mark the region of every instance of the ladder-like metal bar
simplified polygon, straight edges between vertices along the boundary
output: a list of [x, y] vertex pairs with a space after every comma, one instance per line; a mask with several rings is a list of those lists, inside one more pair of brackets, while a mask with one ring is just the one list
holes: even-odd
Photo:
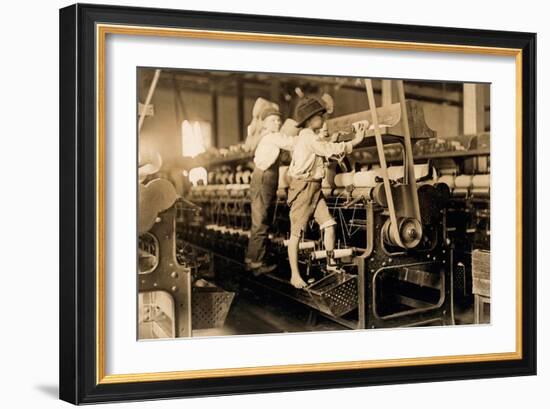
[[395, 209], [391, 187], [388, 173], [383, 141], [379, 126], [377, 111], [372, 82], [372, 79], [364, 79], [370, 110], [372, 114], [372, 120], [374, 129], [376, 145], [381, 167], [384, 186], [388, 209], [390, 216], [390, 228], [391, 234], [395, 239], [397, 243], [400, 247], [404, 247], [398, 231], [397, 217]]
[[404, 171], [405, 183], [409, 186], [410, 198], [412, 202], [415, 219], [419, 222], [421, 222], [421, 217], [417, 189], [415, 172], [411, 139], [407, 107], [405, 101], [405, 97], [403, 80], [397, 80], [398, 95], [402, 113], [401, 120], [404, 132], [404, 144], [406, 156], [406, 163], [404, 163]]
[[154, 76], [147, 95], [145, 100], [143, 112], [139, 115], [138, 128], [138, 132], [141, 131], [145, 117], [145, 112], [151, 101], [153, 95], [156, 88], [157, 84], [161, 71], [160, 69], [156, 69], [154, 73]]

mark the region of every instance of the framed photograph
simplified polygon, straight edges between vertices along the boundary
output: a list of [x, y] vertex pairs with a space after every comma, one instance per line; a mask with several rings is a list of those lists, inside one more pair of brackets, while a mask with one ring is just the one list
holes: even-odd
[[536, 34], [530, 33], [92, 5], [75, 5], [60, 10], [60, 399], [76, 404], [114, 401], [314, 389], [536, 374], [536, 184], [535, 129]]

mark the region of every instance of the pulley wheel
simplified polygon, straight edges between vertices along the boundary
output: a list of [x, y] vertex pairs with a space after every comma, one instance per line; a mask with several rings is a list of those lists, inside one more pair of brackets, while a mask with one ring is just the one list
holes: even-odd
[[[383, 238], [386, 243], [393, 246], [404, 247], [402, 248], [410, 249], [415, 247], [420, 243], [422, 236], [422, 226], [418, 220], [411, 218], [402, 218], [398, 220], [397, 234], [400, 236], [397, 238], [391, 228], [391, 221], [389, 218], [384, 224], [382, 230]], [[399, 237], [401, 242], [399, 244]]]

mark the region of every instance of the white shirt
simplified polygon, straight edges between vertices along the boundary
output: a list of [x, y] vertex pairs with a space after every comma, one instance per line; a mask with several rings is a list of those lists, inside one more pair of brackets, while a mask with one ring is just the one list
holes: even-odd
[[288, 172], [291, 177], [298, 179], [312, 179], [319, 180], [323, 178], [325, 174], [324, 158], [328, 159], [335, 156], [347, 153], [348, 155], [353, 149], [353, 145], [349, 142], [332, 143], [324, 140], [310, 128], [305, 128], [300, 131], [295, 141], [292, 159]]
[[293, 149], [294, 142], [295, 138], [278, 132], [272, 132], [263, 135], [255, 151], [254, 162], [257, 167], [262, 170], [266, 170], [276, 162], [279, 156], [281, 148], [289, 151]]

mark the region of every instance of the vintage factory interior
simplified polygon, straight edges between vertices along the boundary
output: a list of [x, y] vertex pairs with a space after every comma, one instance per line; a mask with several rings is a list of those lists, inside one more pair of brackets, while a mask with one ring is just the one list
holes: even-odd
[[[138, 271], [137, 278], [139, 339], [239, 335], [490, 323], [490, 84], [281, 74], [138, 68]], [[261, 143], [267, 113], [280, 119], [279, 135], [295, 139], [302, 135], [296, 114], [305, 99], [322, 105], [323, 135], [333, 143], [349, 147], [343, 154], [323, 158], [324, 173], [320, 189], [333, 221], [334, 249], [326, 247], [328, 231], [311, 217], [299, 236], [297, 259], [301, 285], [291, 284], [290, 249], [292, 242], [289, 196], [293, 180], [289, 173], [295, 148], [282, 149], [271, 167], [278, 177], [273, 189], [263, 263], [270, 268], [253, 270], [247, 257], [250, 237], [254, 235], [251, 186], [255, 175], [255, 143]]]

